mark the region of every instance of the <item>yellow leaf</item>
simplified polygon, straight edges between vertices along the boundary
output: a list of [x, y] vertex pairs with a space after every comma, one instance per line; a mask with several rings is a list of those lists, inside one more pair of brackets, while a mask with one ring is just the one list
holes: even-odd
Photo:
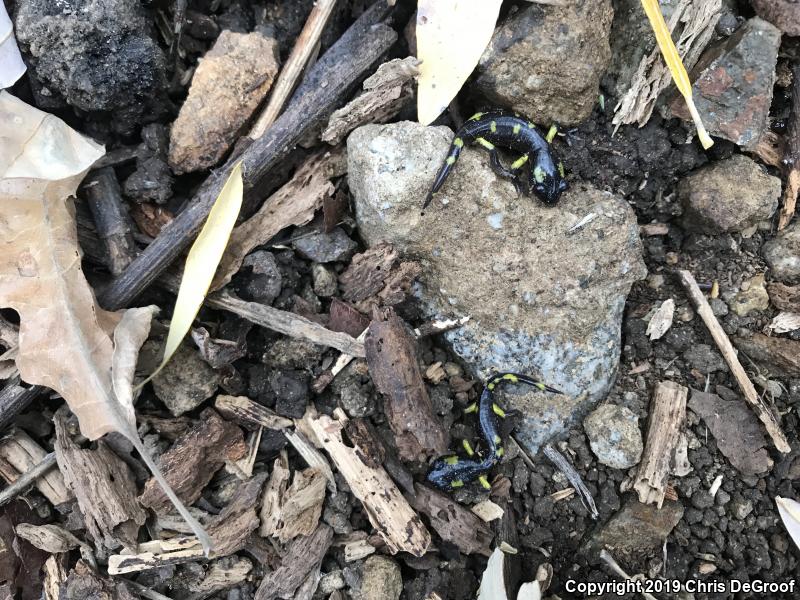
[[698, 133], [703, 148], [707, 149], [713, 145], [713, 141], [706, 131], [701, 118], [693, 101], [691, 83], [685, 68], [681, 60], [664, 19], [657, 0], [640, 0], [647, 15], [664, 59], [669, 68], [677, 88], [684, 97]]
[[218, 265], [223, 255], [241, 207], [243, 195], [242, 166], [240, 162], [235, 165], [218, 196], [200, 233], [188, 253], [165, 346], [164, 358], [156, 370], [139, 387], [157, 375], [170, 359], [188, 332], [206, 296]]
[[492, 36], [502, 0], [419, 0], [416, 26], [417, 56], [421, 61], [418, 82], [418, 119], [421, 124], [428, 125], [442, 113], [459, 91], [477, 64]]

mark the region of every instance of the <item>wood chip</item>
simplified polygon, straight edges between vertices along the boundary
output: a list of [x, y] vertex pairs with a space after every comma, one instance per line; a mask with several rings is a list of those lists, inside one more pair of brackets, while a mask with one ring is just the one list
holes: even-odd
[[323, 454], [316, 448], [314, 444], [305, 434], [301, 432], [299, 423], [308, 424], [307, 416], [309, 419], [308, 412], [304, 419], [296, 421], [297, 427], [294, 431], [286, 431], [284, 434], [290, 443], [310, 467], [316, 468], [325, 475], [328, 482], [328, 486], [332, 493], [337, 493], [337, 487], [331, 466]]
[[[0, 442], [0, 473], [7, 483], [12, 483], [18, 479], [20, 475], [29, 471], [42, 461], [49, 454], [43, 449], [26, 433], [19, 429], [14, 429], [12, 433]], [[60, 506], [72, 500], [74, 496], [66, 485], [62, 473], [56, 469], [52, 469], [36, 479], [34, 486], [55, 506]]]
[[421, 266], [415, 262], [401, 262], [398, 254], [391, 244], [382, 243], [354, 256], [349, 267], [338, 278], [344, 300], [355, 303], [357, 309], [366, 314], [371, 314], [374, 307], [393, 306], [403, 301], [415, 279], [421, 272]]
[[656, 503], [660, 509], [663, 504], [668, 477], [670, 473], [671, 460], [684, 420], [688, 389], [671, 381], [662, 381], [657, 385], [651, 402], [647, 437], [644, 451], [638, 469], [633, 487], [637, 492], [641, 503]]
[[487, 499], [475, 505], [470, 510], [486, 523], [502, 518], [505, 512], [502, 507]]
[[285, 543], [299, 535], [310, 535], [316, 528], [319, 522], [325, 497], [326, 478], [318, 469], [310, 468], [301, 471], [296, 471], [291, 485], [286, 491], [281, 502], [280, 511], [281, 518], [276, 531], [276, 535], [281, 543]]
[[[241, 429], [235, 425], [221, 418], [213, 409], [207, 408], [202, 411], [198, 421], [193, 428], [179, 438], [168, 451], [161, 456], [158, 462], [165, 478], [176, 494], [186, 505], [190, 505], [199, 498], [202, 491], [217, 471], [228, 461], [240, 460], [246, 454], [247, 450]], [[139, 500], [143, 506], [150, 508], [159, 513], [169, 512], [173, 506], [155, 479], [151, 478], [145, 485], [144, 490]]]
[[101, 600], [105, 599], [116, 600], [137, 600], [137, 596], [129, 589], [127, 582], [119, 579], [103, 577], [83, 561], [79, 560], [64, 582], [59, 591], [59, 600]]
[[800, 313], [800, 285], [791, 286], [776, 282], [777, 283], [768, 283], [767, 288], [768, 294], [773, 305], [780, 310]]
[[719, 449], [735, 468], [745, 475], [755, 475], [771, 470], [773, 463], [765, 446], [767, 442], [755, 416], [743, 400], [728, 401], [715, 394], [693, 390], [689, 404], [689, 408], [703, 419], [708, 426], [717, 443]]
[[413, 81], [419, 74], [419, 60], [413, 56], [402, 59], [394, 59], [381, 65], [374, 74], [365, 80], [363, 84], [364, 92], [332, 114], [327, 127], [321, 136], [322, 141], [337, 146], [354, 128], [367, 123], [385, 123], [395, 116], [413, 97]]
[[376, 551], [376, 548], [365, 539], [351, 542], [345, 544], [344, 549], [345, 562], [351, 562], [360, 560], [372, 554]]
[[98, 440], [96, 449], [82, 449], [69, 438], [66, 420], [67, 410], [65, 406], [53, 415], [56, 435], [55, 449], [58, 465], [66, 484], [76, 497], [88, 532], [97, 544], [113, 550], [121, 546], [128, 548], [135, 547], [140, 526], [146, 521], [146, 513], [137, 502], [137, 488], [133, 474], [127, 464], [116, 455], [104, 440]]
[[261, 523], [258, 534], [265, 537], [275, 536], [281, 521], [280, 508], [289, 482], [290, 474], [286, 452], [284, 450], [279, 457], [275, 459], [271, 475], [265, 486], [260, 513]]
[[123, 554], [110, 555], [108, 561], [108, 572], [112, 575], [116, 575], [158, 568], [198, 560], [204, 557], [203, 547], [194, 536], [180, 536], [164, 540], [156, 540], [139, 544], [135, 553], [131, 552]]
[[792, 93], [792, 110], [787, 133], [787, 141], [786, 148], [782, 163], [785, 169], [786, 177], [786, 184], [784, 189], [783, 202], [779, 217], [778, 230], [785, 228], [794, 216], [797, 199], [800, 192], [800, 63], [796, 59], [792, 67], [793, 78]]
[[28, 523], [21, 523], [15, 527], [16, 534], [21, 538], [26, 540], [36, 547], [51, 554], [64, 553], [81, 546], [82, 542], [71, 533], [59, 526], [54, 524], [36, 525]]
[[738, 359], [734, 347], [714, 315], [710, 306], [700, 290], [694, 278], [690, 272], [680, 269], [678, 276], [688, 295], [709, 331], [738, 384], [745, 398], [759, 417], [777, 449], [783, 453], [788, 453], [791, 449], [787, 439], [781, 428], [778, 420], [757, 392]]
[[767, 327], [768, 330], [777, 334], [786, 333], [800, 329], [800, 313], [794, 312], [781, 312], [773, 318], [773, 319]]
[[232, 499], [219, 514], [209, 518], [206, 528], [214, 543], [214, 556], [226, 556], [239, 551], [244, 547], [251, 533], [259, 527], [259, 519], [256, 511], [267, 474], [264, 472], [239, 485]]
[[336, 409], [336, 420], [324, 415], [310, 421], [312, 429], [339, 471], [350, 487], [352, 492], [362, 503], [370, 521], [386, 544], [389, 551], [394, 554], [402, 550], [420, 558], [427, 550], [431, 541], [430, 535], [418, 515], [414, 512], [389, 476], [381, 466], [368, 466], [362, 458], [363, 451], [357, 446], [352, 447], [345, 443], [342, 437], [342, 431], [346, 425], [347, 419], [342, 410]]
[[304, 582], [308, 576], [318, 570], [323, 558], [331, 544], [333, 537], [333, 530], [325, 524], [320, 524], [312, 535], [297, 537], [289, 545], [285, 554], [282, 558], [280, 566], [265, 576], [254, 594], [254, 600], [273, 600], [278, 597], [287, 600], [294, 597], [295, 592]]
[[650, 338], [650, 341], [660, 339], [668, 331], [672, 324], [675, 310], [675, 305], [674, 300], [670, 298], [664, 301], [655, 312], [652, 316], [647, 326], [646, 333]]
[[390, 309], [385, 309], [382, 313], [376, 314], [368, 330], [365, 340], [365, 347], [370, 374], [377, 389], [384, 397], [384, 411], [394, 434], [399, 456], [405, 460], [422, 460], [430, 456], [439, 456], [447, 452], [449, 438], [435, 412], [422, 377], [417, 356], [417, 344], [406, 324]]
[[238, 396], [220, 395], [215, 399], [214, 406], [223, 417], [234, 421], [249, 429], [264, 427], [268, 429], [281, 430], [289, 427], [293, 424], [292, 420], [278, 415], [270, 409], [256, 402], [245, 396]]
[[44, 600], [59, 600], [59, 591], [62, 585], [66, 580], [66, 571], [61, 557], [53, 555], [48, 558], [43, 567], [44, 576], [43, 585], [43, 594]]
[[490, 545], [493, 538], [492, 531], [478, 516], [449, 497], [426, 486], [416, 484], [416, 496], [413, 500], [414, 507], [429, 517], [431, 526], [443, 540], [452, 543], [464, 554], [480, 554], [487, 557], [491, 555]]
[[737, 337], [733, 340], [738, 350], [762, 367], [773, 376], [782, 377], [800, 377], [800, 341], [784, 338], [768, 336], [759, 333], [747, 338]]

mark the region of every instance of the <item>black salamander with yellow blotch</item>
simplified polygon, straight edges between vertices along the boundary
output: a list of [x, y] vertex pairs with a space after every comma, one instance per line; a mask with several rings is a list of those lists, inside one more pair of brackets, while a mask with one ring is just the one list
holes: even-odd
[[500, 460], [504, 452], [498, 426], [497, 418], [504, 418], [507, 414], [494, 402], [493, 391], [500, 383], [521, 383], [532, 386], [542, 391], [559, 394], [562, 392], [530, 377], [518, 373], [505, 372], [494, 374], [487, 380], [478, 403], [467, 407], [464, 412], [477, 412], [481, 431], [486, 447], [483, 452], [483, 458], [475, 458], [476, 453], [465, 439], [463, 444], [468, 457], [464, 458], [455, 455], [440, 458], [434, 461], [426, 478], [440, 489], [449, 490], [458, 488], [477, 479], [485, 489], [491, 487], [485, 474]]
[[[533, 123], [517, 115], [499, 110], [494, 110], [489, 112], [479, 112], [472, 116], [456, 133], [445, 161], [436, 176], [431, 190], [425, 200], [423, 208], [427, 207], [433, 196], [442, 186], [452, 170], [464, 146], [468, 144], [476, 143], [489, 151], [491, 167], [497, 175], [511, 180], [519, 193], [534, 193], [539, 199], [548, 204], [555, 204], [561, 195], [568, 187], [565, 177], [563, 164], [554, 160], [548, 142], [536, 129]], [[521, 154], [507, 169], [500, 161], [497, 147], [505, 148]], [[526, 182], [524, 174], [527, 167], [528, 177]]]

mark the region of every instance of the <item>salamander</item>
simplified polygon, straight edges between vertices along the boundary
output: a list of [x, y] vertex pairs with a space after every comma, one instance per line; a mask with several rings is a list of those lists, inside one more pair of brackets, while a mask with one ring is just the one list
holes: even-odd
[[546, 392], [560, 394], [562, 392], [528, 376], [510, 372], [500, 372], [492, 375], [486, 382], [478, 403], [474, 403], [465, 409], [466, 413], [477, 412], [481, 433], [486, 447], [482, 457], [475, 458], [476, 453], [465, 439], [464, 445], [468, 458], [453, 455], [439, 458], [434, 461], [426, 478], [440, 489], [449, 490], [458, 488], [477, 479], [486, 490], [491, 487], [486, 476], [487, 472], [500, 460], [504, 453], [501, 436], [499, 435], [498, 418], [503, 418], [507, 415], [500, 406], [494, 402], [493, 393], [496, 387], [502, 383], [522, 383]]
[[[489, 152], [491, 168], [500, 176], [511, 180], [519, 193], [534, 194], [546, 204], [555, 204], [561, 195], [568, 187], [565, 177], [563, 163], [554, 161], [549, 144], [530, 121], [514, 114], [499, 110], [479, 112], [472, 116], [456, 133], [446, 158], [435, 178], [433, 185], [424, 202], [423, 208], [427, 207], [433, 196], [442, 186], [448, 177], [466, 144], [478, 144]], [[519, 157], [507, 168], [500, 161], [497, 146], [519, 153]], [[528, 173], [527, 183], [523, 175], [527, 167]]]

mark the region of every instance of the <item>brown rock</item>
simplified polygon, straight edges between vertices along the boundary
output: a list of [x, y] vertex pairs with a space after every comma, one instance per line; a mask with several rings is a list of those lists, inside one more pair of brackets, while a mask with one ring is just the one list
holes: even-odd
[[792, 312], [800, 312], [800, 285], [796, 286], [791, 286], [780, 283], [770, 283], [767, 288], [770, 299], [773, 305], [780, 310]]
[[[727, 139], [747, 149], [755, 148], [766, 127], [772, 96], [778, 50], [782, 36], [777, 28], [762, 19], [756, 17], [747, 21], [730, 37], [708, 48], [700, 58], [692, 73], [694, 101], [707, 129], [710, 134]], [[683, 97], [676, 96], [669, 107], [672, 114], [689, 121], [690, 117]]]
[[751, 4], [759, 16], [768, 21], [777, 27], [783, 32], [791, 36], [800, 36], [800, 4], [795, 0], [752, 0]]
[[241, 34], [225, 30], [219, 37], [214, 45], [200, 62], [194, 75], [189, 93], [171, 130], [169, 162], [176, 174], [204, 169], [215, 165], [230, 148], [240, 130], [267, 94], [278, 71], [277, 45], [275, 41], [258, 33]]
[[778, 377], [800, 377], [800, 342], [785, 338], [771, 337], [758, 333], [749, 338], [734, 338], [734, 344], [738, 350], [744, 353], [751, 359], [763, 367], [771, 374]]

